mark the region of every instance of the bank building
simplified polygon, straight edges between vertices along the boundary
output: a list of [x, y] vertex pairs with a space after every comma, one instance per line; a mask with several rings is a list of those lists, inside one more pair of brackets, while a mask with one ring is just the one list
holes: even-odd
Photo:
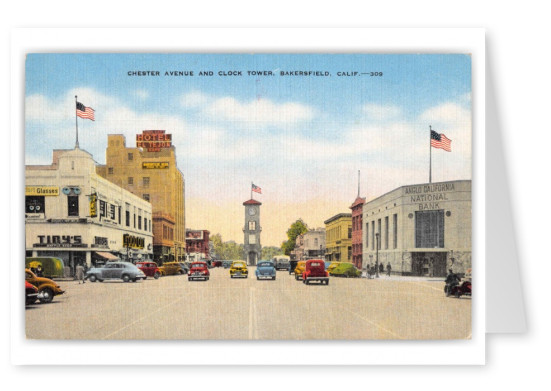
[[90, 266], [98, 265], [117, 258], [132, 261], [153, 259], [152, 207], [150, 203], [96, 174], [97, 165], [91, 154], [78, 148], [71, 150], [54, 150], [52, 165], [26, 165], [25, 170], [25, 236], [26, 256], [45, 256], [62, 258], [68, 276], [74, 275], [75, 267], [79, 264]]
[[464, 273], [472, 264], [471, 255], [472, 217], [471, 194], [471, 180], [457, 180], [445, 182], [430, 183], [402, 186], [364, 204], [363, 209], [363, 248], [362, 267], [383, 263], [385, 272], [389, 263], [393, 273], [403, 275], [443, 277], [450, 268], [456, 273]]

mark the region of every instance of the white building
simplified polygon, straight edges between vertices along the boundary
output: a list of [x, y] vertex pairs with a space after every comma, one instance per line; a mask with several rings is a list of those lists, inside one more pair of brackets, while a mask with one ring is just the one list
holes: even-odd
[[61, 258], [72, 274], [76, 265], [85, 262], [89, 266], [104, 262], [118, 257], [127, 260], [151, 259], [153, 254], [152, 243], [152, 209], [150, 203], [108, 181], [96, 174], [96, 163], [88, 152], [76, 148], [72, 150], [54, 150], [52, 164], [48, 166], [39, 165], [27, 166], [25, 170], [26, 181], [25, 206], [26, 256], [51, 256]]
[[392, 272], [405, 275], [432, 276], [444, 276], [451, 267], [455, 273], [464, 273], [471, 265], [472, 212], [471, 207], [471, 180], [459, 180], [446, 182], [418, 184], [400, 187], [364, 204], [363, 209], [363, 267], [382, 263], [386, 272], [387, 263], [391, 265]]

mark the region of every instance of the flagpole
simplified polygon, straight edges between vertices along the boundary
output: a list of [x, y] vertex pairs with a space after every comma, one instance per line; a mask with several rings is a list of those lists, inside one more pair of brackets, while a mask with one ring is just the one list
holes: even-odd
[[253, 187], [253, 182], [251, 182], [251, 199], [253, 199], [252, 189]]
[[430, 124], [429, 126], [429, 183], [432, 183], [432, 149], [431, 145], [432, 133], [432, 129]]
[[76, 143], [75, 148], [79, 148], [78, 135], [78, 117], [76, 113], [77, 112], [76, 107], [78, 102], [77, 101], [77, 97], [75, 94], [75, 114], [76, 132]]

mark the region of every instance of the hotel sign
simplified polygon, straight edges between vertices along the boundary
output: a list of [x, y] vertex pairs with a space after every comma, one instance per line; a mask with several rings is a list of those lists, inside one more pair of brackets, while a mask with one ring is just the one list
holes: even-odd
[[142, 169], [167, 169], [169, 166], [169, 162], [143, 162], [142, 165]]
[[59, 187], [55, 186], [26, 186], [25, 193], [26, 196], [59, 196]]
[[171, 134], [166, 134], [164, 130], [145, 130], [140, 134], [136, 134], [136, 147], [145, 149], [148, 152], [158, 152], [164, 149], [172, 147], [171, 140]]

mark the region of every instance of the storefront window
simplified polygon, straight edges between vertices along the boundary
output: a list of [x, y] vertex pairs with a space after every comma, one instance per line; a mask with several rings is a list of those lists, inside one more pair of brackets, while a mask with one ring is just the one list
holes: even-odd
[[444, 248], [444, 210], [434, 210], [432, 211], [419, 211], [415, 212], [415, 234], [416, 248]]
[[26, 196], [25, 199], [25, 213], [45, 213], [45, 197], [43, 196]]
[[78, 196], [69, 196], [67, 197], [68, 201], [68, 216], [79, 216], [79, 207]]

